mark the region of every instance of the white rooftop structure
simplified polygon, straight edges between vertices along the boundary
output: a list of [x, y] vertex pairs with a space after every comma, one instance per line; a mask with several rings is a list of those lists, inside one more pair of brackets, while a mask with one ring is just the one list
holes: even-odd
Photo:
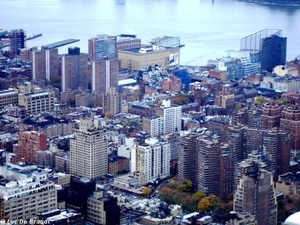
[[298, 212], [293, 214], [288, 217], [285, 221], [283, 225], [300, 225], [300, 211]]
[[129, 78], [131, 79], [126, 79], [118, 81], [118, 85], [121, 86], [135, 84], [137, 81], [135, 79]]

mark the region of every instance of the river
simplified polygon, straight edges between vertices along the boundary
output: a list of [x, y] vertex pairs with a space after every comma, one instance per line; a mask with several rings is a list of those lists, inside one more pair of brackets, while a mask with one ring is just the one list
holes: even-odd
[[[166, 35], [179, 36], [184, 47], [181, 51], [181, 64], [204, 65], [208, 59], [213, 59], [224, 55], [225, 50], [239, 50], [240, 44], [240, 39], [251, 34], [264, 29], [281, 29], [288, 41], [287, 52], [287, 59], [291, 60], [300, 54], [300, 7], [256, 4], [235, 0], [0, 0], [0, 28], [9, 30], [22, 28], [30, 35], [42, 32], [43, 36], [27, 42], [28, 47], [43, 45], [69, 38], [74, 38], [82, 40], [71, 45], [81, 47], [81, 52], [87, 52], [88, 46], [88, 39], [102, 33], [114, 35], [124, 33], [136, 34], [144, 43], [154, 37]], [[59, 53], [66, 53], [67, 46], [59, 48]]]

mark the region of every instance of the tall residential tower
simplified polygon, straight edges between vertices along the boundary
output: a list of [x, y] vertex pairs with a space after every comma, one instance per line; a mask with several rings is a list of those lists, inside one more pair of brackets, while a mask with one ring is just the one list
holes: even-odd
[[80, 48], [76, 47], [74, 48], [69, 48], [68, 50], [68, 54], [62, 55], [61, 62], [62, 67], [61, 71], [62, 75], [61, 81], [62, 79], [62, 91], [64, 92], [70, 90], [75, 90], [79, 88], [79, 87], [85, 89], [88, 87], [88, 54], [82, 53], [80, 53]]
[[98, 120], [88, 119], [84, 119], [80, 121], [79, 128], [74, 131], [74, 138], [70, 139], [70, 148], [71, 170], [71, 174], [80, 177], [84, 177], [92, 179], [102, 176], [108, 173], [108, 164], [107, 143], [104, 135], [104, 131], [100, 124]]

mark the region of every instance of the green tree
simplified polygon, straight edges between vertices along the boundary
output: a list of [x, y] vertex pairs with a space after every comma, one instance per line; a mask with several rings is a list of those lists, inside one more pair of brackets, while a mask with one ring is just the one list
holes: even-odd
[[145, 196], [149, 196], [151, 193], [152, 192], [150, 188], [146, 187], [143, 189], [143, 195]]
[[208, 198], [206, 197], [204, 198], [203, 198], [199, 201], [198, 206], [199, 210], [205, 211], [209, 210], [212, 206]]
[[199, 201], [206, 196], [204, 192], [200, 190], [198, 191], [197, 192], [193, 194], [193, 197], [198, 201]]
[[236, 103], [235, 105], [235, 109], [240, 110], [242, 107], [243, 106], [239, 103]]
[[219, 199], [216, 195], [211, 195], [207, 197], [211, 204], [213, 208], [214, 207], [221, 203], [220, 197]]
[[265, 101], [266, 103], [266, 98], [262, 96], [258, 96], [258, 98], [257, 96], [254, 102], [254, 104], [258, 105], [262, 105]]

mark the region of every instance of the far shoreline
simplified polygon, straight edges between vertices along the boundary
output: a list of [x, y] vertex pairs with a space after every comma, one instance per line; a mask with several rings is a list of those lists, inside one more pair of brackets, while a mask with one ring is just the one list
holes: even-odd
[[270, 1], [266, 1], [252, 0], [238, 0], [241, 1], [249, 3], [253, 3], [267, 5], [282, 6], [300, 7], [300, 2], [298, 3], [278, 3]]

